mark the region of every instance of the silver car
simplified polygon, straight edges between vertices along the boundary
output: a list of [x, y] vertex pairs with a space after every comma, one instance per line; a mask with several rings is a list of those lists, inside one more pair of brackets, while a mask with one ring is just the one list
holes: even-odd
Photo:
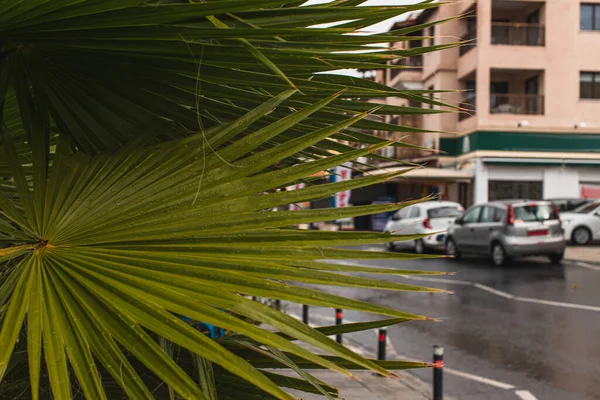
[[548, 256], [552, 263], [560, 263], [564, 257], [565, 241], [559, 214], [556, 208], [550, 201], [507, 200], [477, 205], [470, 208], [449, 227], [446, 243], [446, 253], [459, 259], [462, 254], [478, 254], [491, 256], [493, 263], [498, 266], [506, 264], [513, 258], [531, 256]]

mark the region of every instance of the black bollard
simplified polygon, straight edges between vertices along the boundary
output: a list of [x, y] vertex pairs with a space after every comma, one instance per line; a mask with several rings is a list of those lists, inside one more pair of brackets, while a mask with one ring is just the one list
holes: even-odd
[[280, 311], [281, 309], [281, 300], [275, 300], [275, 306], [276, 310]]
[[[341, 309], [336, 309], [336, 325], [341, 325], [342, 323], [343, 314], [343, 310]], [[337, 334], [336, 337], [336, 342], [340, 344], [342, 344], [342, 334]]]
[[386, 358], [386, 348], [387, 330], [384, 326], [384, 328], [379, 329], [378, 340], [378, 360], [385, 360]]
[[303, 323], [308, 325], [309, 321], [309, 306], [307, 305], [303, 305], [302, 313], [302, 317]]
[[433, 349], [434, 354], [433, 355], [433, 400], [443, 400], [443, 362], [444, 348], [441, 346], [435, 345]]

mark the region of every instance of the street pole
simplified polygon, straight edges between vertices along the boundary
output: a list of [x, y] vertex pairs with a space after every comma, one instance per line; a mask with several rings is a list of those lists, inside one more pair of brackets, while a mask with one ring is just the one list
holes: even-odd
[[[340, 325], [342, 324], [343, 314], [343, 310], [341, 309], [336, 309], [336, 325]], [[342, 334], [337, 334], [336, 337], [336, 342], [340, 344], [342, 344]]]
[[443, 364], [444, 348], [436, 344], [433, 349], [433, 400], [443, 400]]

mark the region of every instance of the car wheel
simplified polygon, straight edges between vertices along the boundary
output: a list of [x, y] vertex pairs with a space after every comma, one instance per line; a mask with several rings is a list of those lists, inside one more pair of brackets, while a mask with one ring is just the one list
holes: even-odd
[[591, 240], [591, 233], [589, 229], [585, 227], [578, 227], [573, 231], [571, 239], [576, 245], [584, 245], [588, 244]]
[[420, 254], [424, 254], [426, 249], [424, 243], [422, 239], [417, 239], [419, 240], [415, 240], [414, 249], [415, 253]]
[[554, 254], [550, 255], [549, 258], [551, 263], [554, 264], [559, 264], [563, 261], [564, 257], [564, 252], [560, 252], [562, 253]]
[[453, 239], [449, 238], [446, 242], [445, 249], [445, 254], [449, 256], [456, 260], [460, 259], [462, 255]]
[[492, 247], [492, 260], [495, 266], [502, 266], [508, 263], [509, 260], [507, 255], [503, 247], [500, 243], [494, 243]]

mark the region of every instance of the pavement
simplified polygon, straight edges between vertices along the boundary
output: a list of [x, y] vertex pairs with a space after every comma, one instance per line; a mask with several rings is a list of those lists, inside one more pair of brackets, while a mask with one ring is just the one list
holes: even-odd
[[[421, 381], [407, 374], [402, 374], [399, 379], [385, 378], [377, 377], [366, 371], [360, 371], [355, 373], [356, 377], [360, 379], [360, 382], [345, 377], [338, 373], [330, 371], [318, 371], [310, 373], [315, 377], [339, 389], [339, 398], [346, 400], [372, 400], [376, 399], [395, 400], [428, 400], [432, 399], [431, 394], [427, 394], [411, 386], [411, 383], [417, 382], [416, 385], [424, 385]], [[299, 396], [304, 400], [313, 400], [322, 399], [325, 397], [311, 394], [289, 392]], [[407, 380], [413, 381], [407, 384]]]
[[[356, 379], [350, 378], [337, 372], [326, 370], [310, 370], [310, 374], [316, 378], [338, 389], [339, 399], [344, 400], [371, 400], [375, 399], [388, 400], [431, 400], [433, 395], [429, 384], [403, 370], [393, 372], [398, 376], [392, 378], [377, 376], [369, 371], [361, 371], [357, 370], [351, 371]], [[365, 347], [360, 342], [356, 342], [346, 336], [343, 343], [346, 347], [366, 358], [375, 359], [377, 355]], [[311, 400], [324, 399], [323, 396], [292, 390], [287, 391], [303, 400]], [[284, 310], [300, 319], [300, 305], [284, 302]], [[314, 327], [330, 324], [327, 319], [312, 318], [309, 324]], [[316, 347], [299, 341], [298, 344], [316, 354], [323, 354], [323, 351]], [[297, 376], [294, 371], [278, 369], [276, 373], [292, 376]], [[399, 359], [397, 355], [393, 353], [392, 358], [388, 357], [387, 359]], [[446, 396], [446, 400], [455, 400]]]
[[[600, 400], [600, 294], [600, 251], [593, 247], [574, 247], [568, 249], [567, 260], [561, 265], [552, 265], [545, 259], [524, 259], [506, 267], [494, 267], [488, 259], [467, 257], [460, 261], [441, 259], [404, 261], [384, 260], [340, 261], [359, 265], [406, 269], [432, 270], [456, 273], [442, 276], [385, 276], [389, 280], [453, 290], [451, 295], [334, 287], [326, 288], [328, 292], [440, 319], [441, 323], [413, 321], [388, 328], [388, 358], [431, 361], [433, 344], [443, 345], [446, 351], [444, 373], [445, 398], [451, 396], [458, 400], [511, 400]], [[344, 335], [344, 344], [355, 347], [364, 354], [374, 354], [377, 346], [377, 331], [368, 331]], [[334, 323], [334, 309], [310, 307], [310, 322], [315, 325], [329, 325]], [[344, 322], [366, 321], [381, 318], [373, 315], [344, 310]], [[350, 382], [341, 384], [342, 395], [349, 399], [363, 399], [360, 389]], [[432, 380], [432, 370], [407, 371], [429, 388]], [[378, 396], [381, 400], [398, 398], [385, 391], [376, 379], [369, 396]], [[409, 391], [410, 385], [402, 389], [396, 387], [388, 392], [407, 391], [403, 398], [422, 395], [431, 398], [427, 392]], [[300, 316], [301, 305], [284, 304], [290, 314]], [[384, 248], [372, 247], [367, 249], [382, 251]], [[377, 275], [362, 274], [371, 277], [382, 277]]]
[[600, 246], [596, 245], [589, 245], [587, 246], [571, 246], [567, 247], [565, 254], [565, 259], [572, 261], [587, 262], [589, 263], [600, 264]]

